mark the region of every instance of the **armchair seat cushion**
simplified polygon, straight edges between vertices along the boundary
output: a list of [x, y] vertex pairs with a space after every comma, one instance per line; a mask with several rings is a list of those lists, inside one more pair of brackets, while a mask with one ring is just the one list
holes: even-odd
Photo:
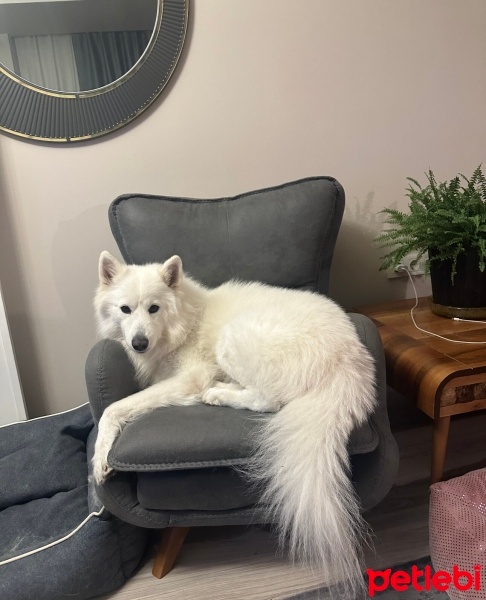
[[[252, 451], [252, 440], [261, 421], [272, 417], [272, 414], [199, 404], [191, 407], [176, 406], [160, 408], [149, 412], [125, 427], [110, 451], [108, 461], [111, 467], [117, 471], [134, 472], [151, 472], [237, 466], [245, 465]], [[378, 444], [378, 436], [369, 421], [354, 430], [349, 441], [349, 451], [351, 455], [372, 452]]]
[[[109, 456], [109, 465], [117, 471], [137, 472], [136, 494], [141, 507], [148, 510], [225, 510], [250, 506], [258, 501], [258, 490], [253, 489], [233, 467], [243, 466], [247, 463], [252, 451], [252, 441], [258, 428], [264, 420], [273, 418], [271, 414], [264, 414], [224, 407], [214, 407], [202, 404], [189, 407], [174, 406], [156, 409], [126, 426], [114, 445]], [[378, 446], [378, 436], [370, 421], [354, 430], [349, 441], [349, 451], [351, 455], [371, 452]]]

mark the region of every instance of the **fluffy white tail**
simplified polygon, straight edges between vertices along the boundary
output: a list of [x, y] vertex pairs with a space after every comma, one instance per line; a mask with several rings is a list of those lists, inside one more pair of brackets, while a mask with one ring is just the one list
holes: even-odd
[[361, 358], [366, 364], [354, 364], [348, 369], [342, 364], [322, 381], [318, 390], [290, 402], [268, 420], [259, 433], [257, 454], [249, 469], [249, 475], [262, 483], [262, 504], [268, 507], [270, 520], [277, 525], [281, 544], [287, 547], [292, 558], [326, 570], [331, 581], [338, 584], [337, 591], [352, 599], [361, 593], [365, 582], [362, 567], [362, 541], [368, 541], [367, 527], [360, 513], [359, 503], [349, 476], [349, 458], [347, 448], [349, 435], [355, 425], [364, 421], [374, 406], [374, 380], [371, 360], [365, 352]]

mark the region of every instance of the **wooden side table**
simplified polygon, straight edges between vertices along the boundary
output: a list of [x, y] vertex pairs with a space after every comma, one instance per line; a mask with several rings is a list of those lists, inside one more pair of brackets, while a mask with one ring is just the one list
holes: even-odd
[[[417, 407], [434, 420], [431, 474], [431, 483], [438, 481], [442, 478], [451, 416], [486, 408], [486, 344], [459, 344], [436, 338], [420, 331], [414, 325], [409, 313], [416, 300], [405, 300], [360, 307], [354, 310], [370, 317], [378, 327], [385, 350], [387, 374], [387, 383], [394, 389], [413, 401]], [[456, 321], [435, 315], [429, 310], [427, 298], [421, 298], [413, 314], [418, 326], [426, 330], [452, 339], [472, 341], [486, 341], [486, 325], [481, 323]]]

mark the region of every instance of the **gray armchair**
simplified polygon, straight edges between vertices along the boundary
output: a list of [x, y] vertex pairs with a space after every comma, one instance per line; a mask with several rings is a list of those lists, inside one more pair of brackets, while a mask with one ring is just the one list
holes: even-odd
[[[182, 257], [185, 270], [207, 286], [216, 286], [232, 278], [261, 281], [268, 284], [328, 293], [330, 266], [344, 208], [344, 193], [340, 184], [331, 177], [313, 177], [271, 188], [222, 199], [202, 200], [133, 194], [120, 196], [108, 209], [111, 228], [126, 263], [161, 262], [176, 253]], [[115, 474], [96, 490], [106, 508], [121, 519], [141, 527], [166, 529], [153, 573], [160, 577], [171, 569], [188, 527], [264, 523], [264, 516], [255, 493], [232, 467], [246, 463], [251, 450], [251, 430], [257, 424], [248, 411], [202, 405], [189, 407], [171, 407], [158, 409], [129, 424], [117, 439], [108, 458]], [[380, 338], [374, 325], [365, 316], [351, 314], [356, 330], [376, 360], [378, 407], [368, 422], [354, 431], [349, 441], [353, 481], [365, 512], [376, 504], [390, 491], [399, 464], [397, 447], [390, 430], [387, 413], [384, 357]], [[122, 346], [111, 340], [102, 340], [94, 346], [87, 359], [86, 378], [92, 410], [96, 423], [108, 405], [138, 391], [133, 368]]]

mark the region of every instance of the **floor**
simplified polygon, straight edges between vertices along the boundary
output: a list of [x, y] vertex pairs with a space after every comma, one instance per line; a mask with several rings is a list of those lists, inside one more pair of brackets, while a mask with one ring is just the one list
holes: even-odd
[[[319, 586], [323, 582], [319, 573], [291, 565], [277, 553], [274, 539], [269, 531], [256, 527], [215, 527], [190, 530], [173, 571], [160, 581], [151, 575], [151, 556], [147, 557], [138, 573], [117, 592], [104, 596], [102, 600], [141, 600], [152, 599], [175, 600], [279, 600]], [[401, 455], [400, 469], [396, 484], [384, 501], [366, 516], [375, 534], [374, 550], [367, 553], [367, 566], [376, 568], [419, 558], [428, 554], [428, 479], [432, 430], [431, 421], [403, 399], [391, 393], [390, 404], [390, 417]], [[446, 465], [447, 474], [453, 476], [476, 468], [485, 467], [486, 411], [452, 419]]]

